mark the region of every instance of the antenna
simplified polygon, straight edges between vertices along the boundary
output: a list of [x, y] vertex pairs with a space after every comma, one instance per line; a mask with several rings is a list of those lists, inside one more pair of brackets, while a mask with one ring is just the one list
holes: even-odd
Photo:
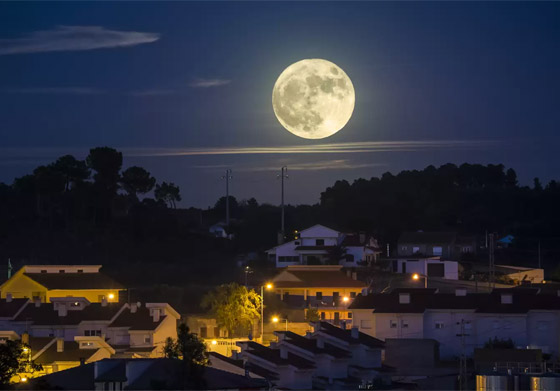
[[283, 166], [282, 168], [281, 166], [281, 173], [276, 177], [281, 179], [281, 227], [282, 241], [284, 240], [285, 228], [284, 204], [284, 178], [288, 179], [287, 168], [287, 166]]
[[230, 169], [226, 169], [225, 171], [225, 175], [221, 177], [221, 179], [225, 179], [226, 183], [226, 227], [229, 227], [230, 216], [229, 211], [229, 180], [232, 179], [232, 170]]

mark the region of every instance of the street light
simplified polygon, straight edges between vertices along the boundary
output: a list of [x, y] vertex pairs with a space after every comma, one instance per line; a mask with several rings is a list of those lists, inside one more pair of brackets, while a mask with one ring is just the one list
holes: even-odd
[[261, 343], [264, 343], [264, 292], [265, 286], [267, 290], [273, 289], [273, 285], [272, 283], [268, 283], [265, 285], [261, 285]]
[[428, 286], [428, 277], [425, 275], [417, 273], [415, 273], [412, 275], [412, 279], [418, 281], [421, 277], [424, 278], [424, 288], [427, 288]]
[[344, 296], [342, 299], [342, 300], [344, 303], [348, 303], [349, 299], [349, 298], [348, 296]]
[[272, 322], [274, 323], [278, 323], [281, 320], [285, 321], [285, 327], [287, 332], [288, 330], [288, 320], [285, 318], [283, 318], [281, 319], [275, 316], [275, 317], [272, 318]]

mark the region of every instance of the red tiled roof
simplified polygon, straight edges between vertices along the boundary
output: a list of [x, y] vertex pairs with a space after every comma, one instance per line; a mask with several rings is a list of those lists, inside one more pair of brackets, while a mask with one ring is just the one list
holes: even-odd
[[149, 309], [145, 307], [139, 307], [135, 313], [131, 313], [130, 309], [126, 309], [111, 323], [109, 327], [127, 327], [131, 330], [155, 330], [164, 319], [166, 317], [161, 315], [159, 321], [155, 322], [150, 314]]
[[66, 316], [59, 316], [57, 310], [55, 312], [53, 303], [43, 303], [37, 308], [34, 303], [30, 303], [26, 307], [17, 317], [15, 321], [23, 321], [38, 325], [76, 325], [83, 321], [108, 321], [122, 308], [123, 304], [115, 303], [107, 303], [106, 307], [99, 303], [92, 303], [88, 305], [82, 310], [68, 310]]
[[361, 332], [358, 332], [358, 338], [352, 337], [351, 330], [345, 330], [326, 322], [319, 322], [320, 330], [331, 336], [352, 344], [356, 344], [359, 343], [367, 346], [371, 348], [381, 348], [385, 346], [385, 344], [383, 341], [373, 337]]
[[[532, 292], [527, 292], [512, 290], [496, 290], [491, 293], [470, 293], [465, 296], [460, 296], [450, 293], [434, 293], [424, 294], [410, 293], [410, 303], [404, 304], [399, 303], [399, 291], [382, 294], [374, 294], [366, 296], [358, 295], [350, 305], [348, 309], [370, 309], [377, 313], [422, 313], [427, 309], [455, 309], [472, 310], [479, 313], [525, 313], [531, 310], [560, 310], [560, 297], [553, 295], [536, 294]], [[512, 304], [502, 304], [500, 295], [504, 293], [511, 294], [512, 298]]]
[[247, 353], [248, 352], [277, 365], [291, 365], [296, 367], [299, 369], [310, 369], [315, 368], [315, 364], [312, 362], [292, 353], [288, 353], [287, 358], [285, 359], [281, 357], [279, 349], [272, 349], [264, 346], [255, 342], [250, 341], [246, 343], [248, 347]]
[[9, 302], [4, 299], [0, 299], [0, 318], [10, 318], [14, 316], [29, 300], [24, 298], [18, 299], [13, 298], [11, 302]]
[[24, 275], [28, 277], [49, 289], [60, 289], [64, 290], [81, 289], [125, 289], [122, 285], [115, 281], [111, 278], [101, 273], [24, 273]]
[[297, 278], [302, 281], [278, 281], [274, 280], [274, 286], [278, 288], [295, 288], [299, 287], [303, 288], [308, 287], [331, 287], [335, 288], [339, 287], [342, 288], [346, 287], [355, 288], [366, 288], [367, 286], [363, 281], [355, 280], [340, 271], [308, 270], [299, 271], [289, 270], [288, 272]]

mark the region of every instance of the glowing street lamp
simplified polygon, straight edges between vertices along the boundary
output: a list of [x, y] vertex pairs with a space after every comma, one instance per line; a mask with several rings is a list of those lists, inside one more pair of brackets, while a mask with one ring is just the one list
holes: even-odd
[[415, 273], [412, 275], [412, 279], [416, 281], [420, 279], [420, 278], [424, 278], [424, 288], [427, 288], [428, 286], [428, 277], [425, 275], [417, 273]]
[[272, 322], [274, 323], [278, 323], [281, 320], [285, 321], [285, 326], [287, 332], [288, 330], [288, 320], [284, 318], [281, 319], [275, 316], [272, 318]]
[[108, 296], [109, 300], [113, 300], [115, 297], [116, 296], [112, 293], [109, 293]]
[[344, 303], [348, 303], [349, 302], [349, 298], [348, 296], [344, 296], [342, 299], [342, 300]]
[[265, 342], [264, 341], [264, 292], [265, 286], [267, 290], [269, 290], [273, 288], [273, 284], [271, 283], [267, 283], [266, 285], [262, 285], [261, 288], [261, 343]]

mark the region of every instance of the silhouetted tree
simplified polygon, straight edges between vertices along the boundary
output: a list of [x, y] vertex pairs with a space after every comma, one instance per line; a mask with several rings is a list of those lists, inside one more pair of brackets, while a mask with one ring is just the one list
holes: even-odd
[[160, 184], [156, 185], [154, 193], [156, 200], [166, 202], [164, 203], [170, 207], [176, 208], [176, 202], [181, 201], [180, 191], [179, 187], [174, 184], [170, 182], [171, 183], [162, 182], [161, 186]]
[[70, 155], [66, 155], [57, 159], [52, 165], [55, 170], [62, 174], [65, 179], [65, 191], [69, 191], [71, 187], [86, 180], [90, 177], [90, 171], [85, 161], [77, 160], [74, 156]]
[[148, 171], [141, 167], [136, 166], [132, 166], [125, 170], [122, 174], [121, 183], [123, 188], [135, 202], [138, 200], [138, 194], [143, 194], [147, 193], [153, 189], [156, 181], [156, 179], [150, 175]]

